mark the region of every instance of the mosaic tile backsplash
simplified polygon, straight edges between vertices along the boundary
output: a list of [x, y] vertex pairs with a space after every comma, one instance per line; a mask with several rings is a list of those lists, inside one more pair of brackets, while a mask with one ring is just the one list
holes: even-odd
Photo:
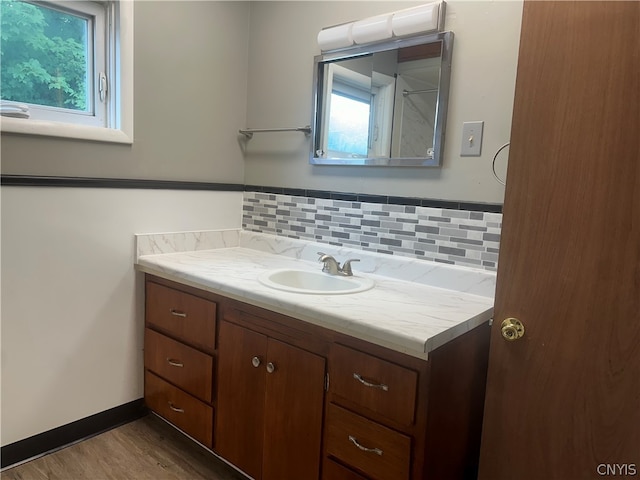
[[245, 191], [243, 206], [243, 228], [250, 231], [268, 233], [293, 238], [306, 239], [339, 246], [354, 246], [363, 250], [411, 257], [433, 261], [495, 271], [497, 266], [502, 218], [502, 214], [440, 208], [359, 202]]

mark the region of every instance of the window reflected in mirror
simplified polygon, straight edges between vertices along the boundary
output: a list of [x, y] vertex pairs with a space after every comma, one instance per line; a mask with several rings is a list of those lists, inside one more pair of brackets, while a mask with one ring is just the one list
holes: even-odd
[[370, 136], [369, 132], [370, 112], [370, 99], [364, 99], [350, 96], [340, 92], [334, 87], [331, 97], [331, 109], [327, 139], [327, 150], [333, 155], [359, 156], [366, 157], [368, 153]]

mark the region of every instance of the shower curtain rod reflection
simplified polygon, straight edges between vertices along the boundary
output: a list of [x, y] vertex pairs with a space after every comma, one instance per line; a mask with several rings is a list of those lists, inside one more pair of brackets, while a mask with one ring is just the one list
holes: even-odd
[[307, 136], [311, 134], [311, 127], [308, 125], [303, 127], [280, 128], [266, 129], [243, 129], [239, 130], [239, 133], [246, 136], [248, 140], [251, 139], [254, 133], [280, 132], [296, 132], [294, 131], [304, 132]]
[[416, 94], [431, 93], [437, 93], [439, 89], [426, 89], [422, 90], [415, 90], [413, 91], [403, 90], [402, 94], [405, 96]]

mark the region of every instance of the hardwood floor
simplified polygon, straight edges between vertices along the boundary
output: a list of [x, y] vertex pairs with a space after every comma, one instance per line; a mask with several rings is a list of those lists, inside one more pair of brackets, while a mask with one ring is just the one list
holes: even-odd
[[0, 474], [1, 480], [144, 480], [246, 480], [243, 476], [207, 451], [197, 445], [160, 419], [153, 415], [149, 415], [140, 419], [29, 462], [6, 470]]

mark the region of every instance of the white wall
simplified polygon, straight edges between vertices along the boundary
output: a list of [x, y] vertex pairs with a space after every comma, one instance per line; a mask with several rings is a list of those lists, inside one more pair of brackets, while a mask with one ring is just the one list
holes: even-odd
[[[142, 397], [143, 293], [133, 269], [134, 233], [240, 228], [242, 192], [194, 192], [162, 190], [2, 187], [1, 316], [2, 348], [1, 424], [2, 446]], [[134, 144], [129, 146], [41, 137], [1, 134], [2, 174], [199, 181], [243, 184], [244, 158], [237, 140], [237, 130], [245, 125], [249, 13], [249, 2], [171, 1], [135, 1], [134, 16]]]
[[143, 397], [143, 308], [142, 275], [134, 272], [134, 233], [240, 228], [242, 192], [213, 192], [153, 190], [23, 187], [3, 187], [1, 193], [1, 231], [2, 261], [1, 265], [2, 373], [1, 406], [2, 446]]
[[[415, 197], [502, 203], [505, 188], [492, 177], [491, 161], [498, 148], [509, 140], [523, 1], [447, 0], [446, 29], [454, 32], [451, 91], [448, 115], [444, 165], [440, 168], [394, 168], [323, 166], [309, 166], [310, 140], [299, 133], [255, 135], [246, 148], [245, 183], [250, 184]], [[313, 57], [320, 53], [315, 37], [321, 28], [382, 13], [390, 12], [426, 2], [387, 2], [367, 1], [345, 2], [252, 2], [247, 122], [249, 127], [259, 128], [301, 126], [311, 123]], [[485, 120], [482, 157], [460, 157], [462, 122]], [[501, 156], [499, 167], [504, 167], [505, 156]]]

